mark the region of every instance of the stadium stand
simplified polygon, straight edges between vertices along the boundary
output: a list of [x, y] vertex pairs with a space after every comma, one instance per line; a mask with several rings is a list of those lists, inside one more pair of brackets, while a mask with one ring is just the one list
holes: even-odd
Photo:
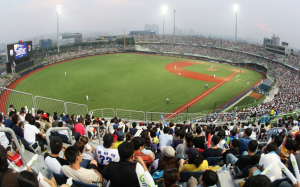
[[[52, 186], [65, 186], [68, 177], [73, 177], [73, 183], [68, 186], [122, 186], [153, 186], [157, 185], [174, 186], [181, 185], [193, 187], [198, 186], [252, 186], [255, 182], [260, 181], [266, 186], [291, 185], [289, 180], [281, 171], [281, 162], [292, 173], [299, 172], [300, 166], [300, 140], [299, 127], [300, 121], [299, 110], [299, 75], [295, 69], [276, 62], [280, 57], [265, 53], [263, 47], [243, 42], [235, 43], [223, 40], [192, 37], [152, 36], [135, 36], [136, 42], [161, 42], [154, 44], [140, 44], [146, 47], [160, 52], [173, 51], [213, 56], [233, 60], [251, 60], [264, 64], [269, 68], [271, 76], [275, 78], [279, 93], [275, 95], [273, 100], [240, 110], [234, 110], [227, 113], [214, 113], [183, 122], [176, 122], [166, 129], [164, 124], [156, 122], [136, 123], [132, 121], [123, 121], [117, 117], [103, 118], [83, 113], [77, 118], [70, 114], [61, 114], [57, 126], [53, 127], [52, 117], [46, 111], [38, 110], [34, 116], [27, 112], [23, 121], [17, 120], [22, 118], [16, 112], [22, 109], [10, 107], [8, 116], [0, 116], [0, 166], [0, 186], [20, 186], [23, 178], [32, 178], [32, 186], [42, 185], [43, 181]], [[98, 50], [81, 52], [48, 57], [48, 60], [71, 58], [77, 55], [90, 54]], [[231, 49], [238, 47], [239, 51], [250, 53], [260, 54], [272, 59], [268, 60], [249, 54], [214, 48], [221, 47]], [[300, 65], [298, 55], [293, 55], [284, 62], [296, 67]], [[29, 143], [26, 139], [28, 133], [24, 129], [25, 124], [31, 128], [36, 141]], [[79, 138], [75, 139], [76, 130], [75, 126], [80, 125], [83, 132]], [[20, 133], [20, 127], [24, 137], [22, 141], [18, 141], [16, 134]], [[159, 145], [164, 136], [169, 138], [163, 146]], [[41, 147], [41, 151], [36, 151], [32, 144], [37, 141], [37, 147]], [[177, 146], [176, 151], [172, 146], [174, 141], [181, 140]], [[43, 177], [36, 181], [36, 176], [40, 171]], [[194, 46], [190, 44], [207, 45], [212, 47]], [[296, 165], [293, 164], [292, 156], [296, 158]], [[263, 174], [265, 168], [272, 171]], [[205, 149], [194, 148], [195, 144]], [[113, 149], [116, 142], [118, 144], [117, 149]], [[145, 180], [140, 180], [143, 173]], [[105, 49], [112, 51], [113, 47]], [[24, 139], [29, 146], [24, 145]], [[290, 180], [295, 180], [287, 174]], [[35, 123], [30, 121], [34, 117]], [[45, 124], [50, 125], [47, 130]], [[250, 116], [255, 111], [255, 116]], [[178, 155], [183, 159], [178, 160]], [[168, 141], [171, 145], [165, 145]], [[248, 177], [245, 183], [244, 177]], [[137, 129], [134, 134], [130, 133]], [[24, 166], [27, 171], [23, 171]]]

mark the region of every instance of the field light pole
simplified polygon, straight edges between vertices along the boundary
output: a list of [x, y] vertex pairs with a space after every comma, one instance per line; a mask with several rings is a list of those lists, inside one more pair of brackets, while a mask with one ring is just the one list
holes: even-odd
[[164, 29], [165, 15], [167, 10], [167, 6], [165, 5], [162, 6], [163, 20], [163, 36], [164, 34]]
[[175, 14], [176, 10], [174, 10], [174, 37], [175, 35]]
[[235, 42], [237, 42], [237, 18], [238, 6], [239, 5], [235, 4], [234, 7], [236, 14], [236, 21], [235, 34]]
[[56, 10], [57, 16], [57, 40], [58, 54], [60, 52], [59, 49], [59, 15], [61, 12], [61, 5], [57, 5], [57, 12]]

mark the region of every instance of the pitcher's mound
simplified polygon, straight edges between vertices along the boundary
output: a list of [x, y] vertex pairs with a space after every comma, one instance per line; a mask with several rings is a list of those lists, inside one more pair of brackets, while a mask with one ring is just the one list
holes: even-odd
[[212, 69], [208, 68], [207, 70], [212, 71], [218, 71], [216, 69]]

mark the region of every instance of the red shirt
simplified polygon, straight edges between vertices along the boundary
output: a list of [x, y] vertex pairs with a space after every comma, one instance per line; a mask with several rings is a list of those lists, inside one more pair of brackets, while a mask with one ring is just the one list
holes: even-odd
[[143, 160], [145, 164], [150, 164], [152, 160], [150, 156], [147, 155], [142, 153], [143, 152], [138, 151], [134, 151], [134, 158], [136, 158], [138, 156], [142, 157]]
[[85, 129], [84, 126], [80, 123], [78, 123], [78, 124], [74, 126], [74, 132], [82, 134], [81, 135], [82, 137], [85, 133]]

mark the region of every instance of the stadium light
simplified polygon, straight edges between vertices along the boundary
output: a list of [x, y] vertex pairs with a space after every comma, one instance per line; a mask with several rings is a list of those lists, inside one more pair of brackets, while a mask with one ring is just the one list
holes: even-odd
[[62, 6], [61, 5], [57, 5], [57, 11], [56, 9], [57, 19], [57, 40], [58, 54], [59, 52], [59, 14], [61, 14], [61, 10]]
[[175, 35], [175, 14], [176, 10], [174, 10], [174, 37]]
[[164, 34], [164, 18], [167, 11], [167, 6], [165, 5], [162, 6], [163, 20], [163, 36]]
[[236, 22], [235, 35], [235, 42], [237, 42], [237, 19], [238, 5], [236, 4], [234, 4], [234, 9], [236, 13]]

